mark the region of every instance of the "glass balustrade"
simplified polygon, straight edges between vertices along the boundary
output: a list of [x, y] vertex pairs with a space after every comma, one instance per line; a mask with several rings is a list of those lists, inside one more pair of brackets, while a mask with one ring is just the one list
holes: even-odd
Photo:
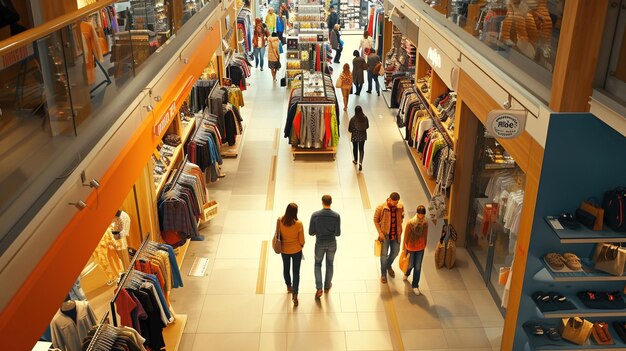
[[[90, 151], [84, 149], [85, 145], [95, 145], [97, 140], [78, 142], [81, 136], [96, 135], [101, 138], [119, 116], [111, 116], [104, 122], [101, 116], [124, 96], [138, 96], [142, 88], [130, 84], [149, 63], [149, 58], [188, 22], [206, 6], [216, 8], [218, 0], [207, 1], [203, 0], [132, 0], [118, 2], [77, 19], [58, 30], [18, 48], [0, 51], [0, 174], [0, 255], [8, 247], [20, 229], [14, 226], [19, 221], [26, 223], [22, 217], [36, 200], [41, 201], [41, 194], [50, 192], [50, 187], [59, 186], [59, 181]], [[0, 50], [11, 40], [0, 41]], [[211, 13], [208, 9], [202, 13], [207, 16]], [[24, 192], [31, 192], [25, 201]], [[180, 38], [180, 46], [186, 38]]]

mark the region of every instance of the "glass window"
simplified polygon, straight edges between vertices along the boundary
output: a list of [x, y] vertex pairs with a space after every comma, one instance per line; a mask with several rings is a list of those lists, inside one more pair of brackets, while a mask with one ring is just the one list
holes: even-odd
[[622, 0], [620, 7], [610, 7], [605, 32], [610, 39], [610, 49], [602, 47], [604, 52], [609, 52], [608, 61], [608, 66], [606, 72], [603, 88], [620, 101], [621, 104], [626, 105], [626, 37], [625, 33], [626, 29], [626, 0]]

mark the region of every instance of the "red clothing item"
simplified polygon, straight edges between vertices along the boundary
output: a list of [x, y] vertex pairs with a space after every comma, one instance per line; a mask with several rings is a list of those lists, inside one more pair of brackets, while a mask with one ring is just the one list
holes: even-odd
[[[409, 220], [406, 225], [405, 230], [405, 248], [409, 251], [413, 252], [425, 250], [427, 241], [428, 227], [428, 222], [423, 223], [421, 229], [422, 233], [414, 233], [419, 234], [418, 238], [413, 242], [409, 242], [407, 238], [408, 238], [412, 235], [411, 231], [415, 224], [413, 220]], [[416, 227], [415, 230], [419, 230]]]
[[133, 327], [133, 320], [131, 316], [131, 312], [135, 310], [137, 306], [136, 302], [134, 300], [126, 290], [127, 289], [122, 288], [115, 302], [117, 314], [120, 316], [120, 321], [121, 325], [129, 327]]
[[330, 145], [331, 137], [331, 121], [330, 108], [326, 107], [324, 110], [325, 131], [324, 143], [324, 147], [328, 147]]
[[295, 117], [294, 116], [293, 126], [294, 130], [299, 141], [300, 139], [300, 133], [301, 117], [301, 112], [302, 111], [298, 110]]

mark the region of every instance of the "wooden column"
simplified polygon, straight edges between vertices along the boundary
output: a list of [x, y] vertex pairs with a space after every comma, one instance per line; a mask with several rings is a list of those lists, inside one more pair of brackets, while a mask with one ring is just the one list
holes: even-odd
[[609, 0], [567, 0], [565, 4], [557, 54], [553, 76], [550, 104], [551, 109], [558, 112], [583, 112], [589, 110], [589, 98], [592, 94], [593, 84], [604, 25]]

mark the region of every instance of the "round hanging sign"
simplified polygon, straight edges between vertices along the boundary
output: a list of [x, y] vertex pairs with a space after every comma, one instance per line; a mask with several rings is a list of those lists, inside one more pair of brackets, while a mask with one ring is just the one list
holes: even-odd
[[487, 117], [486, 126], [490, 134], [497, 138], [502, 138], [506, 139], [510, 138], [514, 138], [520, 135], [525, 130], [526, 114], [526, 110], [492, 110]]

